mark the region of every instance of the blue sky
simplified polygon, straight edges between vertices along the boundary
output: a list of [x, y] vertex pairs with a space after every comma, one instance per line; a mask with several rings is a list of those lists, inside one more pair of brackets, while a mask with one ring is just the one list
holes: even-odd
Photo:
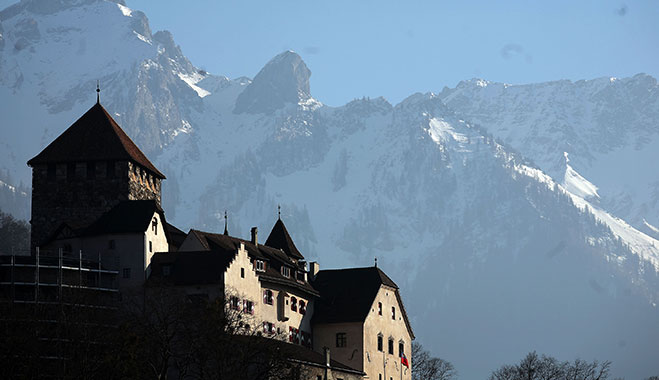
[[[235, 78], [243, 75], [253, 77], [267, 61], [283, 50], [292, 49], [299, 53], [312, 71], [311, 88], [313, 96], [329, 105], [340, 105], [355, 98], [383, 96], [394, 104], [415, 92], [440, 91], [445, 86], [454, 87], [459, 81], [476, 77], [510, 83], [524, 83], [563, 79], [590, 79], [603, 76], [625, 77], [644, 72], [657, 77], [659, 72], [659, 1], [620, 2], [603, 0], [581, 1], [422, 1], [350, 0], [314, 1], [306, 0], [232, 1], [126, 0], [128, 7], [146, 12], [153, 31], [166, 29], [172, 32], [176, 41], [194, 64], [213, 73]], [[2, 8], [15, 1], [0, 0]]]

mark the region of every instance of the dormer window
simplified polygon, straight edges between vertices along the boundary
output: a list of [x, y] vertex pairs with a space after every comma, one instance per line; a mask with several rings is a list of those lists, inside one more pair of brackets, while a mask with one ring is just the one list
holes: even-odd
[[260, 272], [264, 272], [265, 270], [265, 262], [261, 260], [255, 260], [255, 270]]
[[290, 268], [285, 266], [282, 266], [281, 269], [281, 273], [284, 277], [289, 278], [290, 278]]

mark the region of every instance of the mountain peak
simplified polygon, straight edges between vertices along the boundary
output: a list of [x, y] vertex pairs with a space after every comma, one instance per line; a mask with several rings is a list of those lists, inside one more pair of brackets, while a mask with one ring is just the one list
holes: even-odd
[[279, 54], [269, 61], [260, 71], [254, 79], [238, 97], [235, 104], [234, 113], [271, 113], [289, 103], [298, 103], [311, 98], [309, 82], [311, 72], [298, 54], [290, 50]]

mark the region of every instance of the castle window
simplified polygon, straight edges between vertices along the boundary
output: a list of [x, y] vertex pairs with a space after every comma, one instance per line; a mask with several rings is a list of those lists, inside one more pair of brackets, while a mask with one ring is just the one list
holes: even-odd
[[158, 227], [157, 229], [158, 223], [158, 222], [157, 218], [154, 217], [152, 221], [152, 232], [154, 232], [154, 235], [157, 235]]
[[395, 307], [392, 307], [392, 320], [395, 320], [396, 318], [396, 316]]
[[115, 162], [113, 161], [107, 161], [106, 164], [106, 177], [109, 178], [114, 178], [115, 174]]
[[378, 302], [378, 315], [382, 316], [380, 315], [382, 315], [382, 303], [380, 302]]
[[250, 314], [254, 314], [254, 304], [252, 301], [248, 300], [244, 300], [243, 303], [243, 312], [246, 313]]
[[255, 267], [256, 271], [260, 271], [261, 272], [265, 271], [265, 262], [261, 260], [255, 260]]
[[388, 343], [388, 353], [392, 355], [394, 354], [394, 340], [393, 338], [389, 338]]
[[55, 180], [56, 178], [56, 164], [48, 164], [47, 169], [47, 179], [50, 180]]
[[383, 338], [382, 334], [379, 334], [377, 338], [377, 350], [381, 352], [383, 351]]
[[229, 301], [229, 305], [230, 309], [235, 310], [240, 310], [240, 301], [238, 297], [232, 296], [231, 296]]
[[87, 178], [90, 179], [94, 179], [96, 176], [96, 167], [95, 162], [91, 161], [89, 163], [88, 161], [86, 165], [87, 173]]
[[281, 273], [284, 277], [289, 278], [290, 278], [290, 268], [285, 266], [282, 266], [281, 269]]
[[153, 252], [153, 250], [152, 241], [149, 241], [149, 252]]
[[244, 268], [241, 268], [241, 278], [245, 278], [245, 272]]
[[273, 299], [274, 301], [273, 292], [269, 289], [265, 289], [263, 292], [263, 300], [264, 304], [274, 305], [273, 304]]
[[336, 333], [336, 347], [338, 348], [347, 346], [347, 334], [345, 333]]
[[75, 179], [75, 175], [76, 165], [75, 163], [68, 163], [67, 166], [67, 180], [72, 181]]
[[296, 312], [297, 310], [297, 301], [296, 297], [292, 297], [291, 300], [291, 310]]
[[299, 310], [300, 314], [305, 315], [306, 313], [306, 305], [304, 300], [300, 300], [299, 303]]
[[404, 351], [404, 343], [405, 342], [401, 341], [399, 343], [399, 357], [403, 357]]
[[124, 268], [123, 267], [122, 276], [124, 279], [128, 279], [131, 278], [131, 268]]
[[269, 322], [263, 322], [263, 329], [266, 334], [271, 335], [275, 333], [275, 327], [273, 323]]

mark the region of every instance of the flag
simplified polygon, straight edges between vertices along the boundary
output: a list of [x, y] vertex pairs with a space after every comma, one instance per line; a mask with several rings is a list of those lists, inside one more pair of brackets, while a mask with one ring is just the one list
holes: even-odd
[[402, 354], [401, 359], [401, 364], [408, 368], [409, 368], [409, 364], [408, 360], [405, 355], [406, 354]]

